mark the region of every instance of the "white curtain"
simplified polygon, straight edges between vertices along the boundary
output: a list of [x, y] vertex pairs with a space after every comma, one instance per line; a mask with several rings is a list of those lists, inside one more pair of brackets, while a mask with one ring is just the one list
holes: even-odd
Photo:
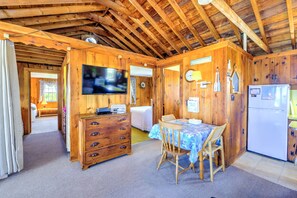
[[23, 169], [23, 127], [21, 115], [20, 99], [19, 84], [15, 51], [14, 44], [13, 42], [6, 40], [0, 40], [0, 106], [0, 179], [4, 179], [10, 174], [18, 172]]
[[136, 104], [136, 79], [135, 77], [131, 77], [130, 80], [130, 91], [131, 89], [130, 94], [130, 104]]
[[46, 85], [50, 87], [55, 87], [56, 91], [57, 89], [57, 80], [55, 79], [42, 79], [44, 80], [40, 80], [40, 95], [39, 102], [41, 102], [43, 98], [42, 98], [44, 95], [44, 90], [46, 89], [44, 89]]

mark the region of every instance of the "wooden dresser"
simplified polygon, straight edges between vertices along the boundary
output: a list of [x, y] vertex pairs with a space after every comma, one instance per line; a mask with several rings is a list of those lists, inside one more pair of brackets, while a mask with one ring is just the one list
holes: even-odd
[[117, 157], [122, 155], [131, 153], [131, 131], [130, 114], [126, 113], [127, 114], [118, 114], [96, 115], [81, 115], [79, 123], [79, 158], [82, 168], [82, 169], [86, 169], [90, 166], [97, 163]]

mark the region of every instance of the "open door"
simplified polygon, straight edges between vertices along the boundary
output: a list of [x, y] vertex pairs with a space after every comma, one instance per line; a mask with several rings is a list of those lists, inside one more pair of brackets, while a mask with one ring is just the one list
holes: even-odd
[[164, 74], [164, 96], [163, 109], [164, 115], [170, 114], [174, 114], [176, 118], [180, 118], [180, 65], [176, 65], [178, 66], [174, 66], [168, 67], [163, 70]]

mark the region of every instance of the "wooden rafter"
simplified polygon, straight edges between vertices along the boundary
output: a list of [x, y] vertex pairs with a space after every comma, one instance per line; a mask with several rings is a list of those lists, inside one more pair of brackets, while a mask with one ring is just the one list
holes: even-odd
[[[43, 51], [29, 51], [26, 49], [22, 49], [23, 48], [19, 49], [15, 49], [16, 53], [19, 55], [23, 54], [21, 55], [36, 56], [34, 57], [40, 56], [38, 57], [44, 56], [45, 53], [40, 53]], [[61, 60], [61, 59], [63, 60], [65, 55], [62, 57], [57, 56], [54, 54], [46, 53], [46, 57], [49, 59], [56, 60]]]
[[181, 53], [181, 51], [172, 40], [164, 30], [162, 30], [152, 17], [148, 14], [136, 0], [129, 0], [130, 3], [136, 8], [138, 12], [140, 12], [145, 19], [154, 27], [157, 31], [177, 52], [177, 53]]
[[76, 31], [74, 32], [68, 32], [61, 35], [66, 36], [70, 37], [69, 36], [79, 35], [83, 35], [88, 33], [84, 31]]
[[143, 45], [135, 39], [126, 31], [122, 29], [118, 29], [119, 33], [120, 32], [127, 38], [136, 46], [140, 49], [147, 54], [150, 54], [152, 57], [152, 54], [143, 46], [145, 45]]
[[42, 54], [49, 54], [54, 55], [58, 57], [65, 57], [66, 52], [64, 51], [57, 50], [53, 49], [49, 49], [44, 47], [37, 47], [33, 45], [26, 45], [19, 43], [16, 42], [14, 45], [16, 50], [23, 49], [29, 52], [34, 52]]
[[76, 21], [71, 21], [61, 22], [45, 24], [29, 26], [31, 28], [41, 30], [60, 29], [59, 28], [75, 27], [85, 25], [93, 24], [95, 23], [94, 21], [86, 20], [78, 20]]
[[294, 49], [296, 49], [296, 40], [295, 33], [294, 22], [293, 11], [292, 0], [286, 0], [287, 9], [288, 13], [288, 17], [289, 23], [290, 32], [292, 47]]
[[83, 13], [80, 15], [87, 17], [89, 19], [99, 23], [102, 24], [117, 28], [119, 28], [117, 24], [109, 17], [108, 16], [102, 17], [95, 13]]
[[36, 0], [32, 1], [24, 0], [0, 0], [0, 5], [3, 6], [18, 6], [35, 5], [40, 5], [57, 4], [65, 4], [82, 3], [93, 3], [96, 1], [94, 0]]
[[92, 12], [101, 11], [105, 9], [104, 6], [96, 5], [82, 5], [78, 6], [74, 5], [76, 6], [66, 6], [50, 7], [30, 8], [10, 9], [0, 9], [0, 19], [17, 18], [28, 17], [43, 16], [52, 15], [63, 14], [88, 12]]
[[112, 37], [112, 35], [101, 28], [100, 27], [86, 26], [82, 26], [78, 27], [75, 27], [79, 30], [80, 30], [88, 32], [94, 33], [100, 36]]
[[[44, 58], [45, 54], [34, 53], [30, 52], [26, 52], [18, 50], [16, 50], [16, 55], [19, 56], [25, 57], [36, 58]], [[54, 61], [58, 61], [63, 62], [63, 59], [65, 58], [61, 57], [57, 57], [51, 56], [46, 54], [46, 59], [49, 60]]]
[[[228, 19], [228, 21], [238, 41], [241, 47], [242, 46], [243, 46], [242, 40], [241, 33], [239, 29], [233, 22]], [[230, 1], [232, 0], [226, 0], [226, 2], [228, 5], [229, 7], [230, 5]]]
[[192, 2], [194, 6], [198, 12], [200, 16], [205, 23], [216, 40], [219, 40], [221, 38], [219, 34], [211, 21], [209, 17], [202, 6], [198, 4], [198, 1], [196, 0], [192, 0]]
[[98, 3], [112, 9], [112, 10], [122, 13], [129, 15], [131, 14], [129, 10], [125, 7], [117, 3], [110, 0], [94, 0]]
[[168, 49], [154, 34], [146, 27], [145, 26], [139, 19], [136, 19], [132, 17], [129, 18], [140, 27], [145, 33], [159, 45], [169, 56], [172, 56], [172, 53]]
[[31, 57], [19, 55], [16, 55], [16, 58], [18, 62], [22, 62], [35, 63], [43, 64], [54, 65], [61, 66], [63, 62], [63, 60], [61, 61], [55, 61], [47, 59], [42, 57], [38, 58]]
[[205, 46], [205, 44], [203, 40], [191, 23], [190, 23], [185, 15], [182, 10], [176, 2], [175, 0], [168, 0], [168, 1], [178, 15], [181, 19], [183, 22], [184, 23], [185, 23], [187, 27], [191, 32], [196, 39], [197, 39], [201, 46]]
[[[163, 57], [154, 47], [150, 45], [140, 33], [134, 29], [135, 28], [131, 25], [124, 19], [113, 11], [111, 10], [108, 11], [119, 21], [128, 29], [137, 37], [147, 46], [155, 52], [159, 57], [163, 58]], [[151, 52], [150, 54], [146, 54], [148, 55], [152, 55]]]
[[101, 39], [110, 46], [114, 48], [119, 48], [119, 46], [118, 46], [109, 39], [108, 38], [108, 37], [99, 36], [100, 40]]
[[189, 50], [191, 50], [193, 49], [191, 45], [189, 43], [179, 31], [178, 31], [173, 23], [167, 15], [163, 10], [155, 1], [156, 0], [147, 0], [148, 3], [156, 10], [158, 14], [170, 28], [174, 33], [183, 43]]
[[212, 0], [211, 3], [212, 4], [224, 15], [231, 21], [242, 31], [247, 34], [248, 37], [252, 40], [260, 47], [266, 52], [269, 53], [270, 51], [269, 47], [260, 39], [246, 23], [232, 10], [224, 0]]
[[109, 37], [109, 39], [113, 41], [115, 43], [122, 49], [127, 50], [125, 51], [129, 51], [131, 50], [127, 48], [129, 47], [127, 47], [123, 44], [116, 38], [112, 37]]
[[[257, 2], [256, 0], [250, 0], [253, 10], [256, 20], [257, 21], [260, 32], [260, 33], [262, 37], [263, 42], [268, 46], [268, 43], [266, 35], [264, 28], [264, 27], [261, 17], [260, 12], [258, 7]], [[270, 48], [269, 51], [271, 52]]]
[[121, 35], [112, 28], [108, 26], [102, 25], [105, 29], [106, 29], [118, 39], [131, 49], [132, 51], [140, 53], [138, 52], [140, 52], [135, 46], [130, 43]]

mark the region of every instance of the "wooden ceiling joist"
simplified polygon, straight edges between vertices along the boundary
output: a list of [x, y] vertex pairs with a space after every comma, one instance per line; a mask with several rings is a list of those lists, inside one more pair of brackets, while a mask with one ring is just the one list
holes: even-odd
[[100, 27], [86, 26], [78, 26], [80, 27], [76, 27], [76, 29], [92, 33], [94, 33], [100, 36], [112, 37], [112, 34], [111, 34], [107, 32], [101, 28]]
[[140, 27], [146, 34], [160, 46], [169, 56], [172, 56], [172, 54], [164, 44], [149, 30], [139, 19], [136, 19], [132, 17], [129, 18]]
[[58, 61], [53, 61], [48, 59], [42, 58], [36, 58], [28, 57], [20, 56], [16, 55], [16, 58], [18, 62], [22, 62], [33, 63], [43, 64], [52, 65], [61, 66], [63, 61], [62, 62]]
[[41, 30], [47, 30], [63, 28], [71, 27], [75, 27], [80, 26], [93, 24], [95, 23], [94, 21], [86, 20], [79, 20], [75, 21], [69, 21], [53, 23], [37, 25], [29, 26], [31, 28]]
[[64, 4], [81, 3], [93, 3], [96, 1], [94, 0], [36, 0], [32, 1], [22, 0], [0, 0], [0, 5], [3, 6], [18, 6], [35, 5], [40, 5], [57, 4]]
[[111, 37], [108, 38], [115, 43], [122, 49], [128, 51], [130, 51], [130, 49], [120, 42], [117, 38]]
[[115, 11], [125, 14], [129, 16], [131, 14], [129, 10], [125, 7], [120, 4], [117, 3], [110, 0], [94, 0], [98, 3], [105, 6], [105, 7], [110, 8]]
[[105, 29], [106, 29], [118, 39], [131, 49], [133, 51], [138, 53], [140, 52], [135, 46], [130, 43], [121, 35], [112, 28], [108, 26], [102, 25]]
[[[262, 36], [262, 39], [267, 46], [268, 46], [268, 43], [266, 35], [264, 28], [264, 27], [261, 17], [258, 5], [257, 6], [257, 1], [255, 0], [250, 0], [253, 10], [256, 20], [257, 21], [261, 36]], [[271, 52], [270, 48], [269, 51]]]
[[181, 53], [181, 51], [172, 40], [168, 35], [169, 34], [166, 34], [164, 30], [162, 30], [152, 17], [148, 14], [136, 0], [129, 0], [130, 3], [136, 8], [138, 12], [140, 12], [143, 17], [154, 27], [157, 31], [177, 52], [177, 53]]
[[185, 23], [187, 27], [191, 32], [196, 39], [197, 39], [201, 46], [205, 46], [206, 45], [205, 43], [194, 27], [188, 20], [186, 16], [175, 0], [168, 0], [168, 1], [172, 7], [181, 19], [183, 22], [184, 23]]
[[98, 36], [100, 37], [98, 38], [102, 40], [110, 46], [114, 48], [119, 48], [119, 46], [118, 46], [109, 39], [107, 38], [109, 37]]
[[16, 50], [23, 49], [29, 52], [36, 52], [42, 54], [48, 54], [53, 55], [57, 57], [65, 57], [65, 51], [56, 50], [54, 49], [50, 49], [43, 47], [39, 47], [32, 45], [26, 45], [19, 43], [16, 42], [14, 45]]
[[18, 18], [27, 17], [44, 16], [51, 15], [75, 13], [90, 12], [102, 11], [106, 8], [105, 7], [100, 5], [76, 5], [72, 6], [65, 6], [49, 7], [29, 8], [9, 9], [0, 9], [0, 19]]
[[66, 36], [68, 36], [66, 37], [77, 35], [83, 35], [88, 33], [84, 31], [76, 31], [74, 32], [68, 32], [61, 35]]
[[19, 50], [17, 51], [16, 49], [16, 55], [19, 56], [25, 57], [29, 57], [34, 59], [35, 58], [39, 59], [40, 58], [44, 58], [44, 57], [48, 60], [52, 61], [63, 62], [64, 58], [55, 57], [49, 56], [46, 54], [31, 53], [27, 52], [19, 51]]
[[45, 54], [46, 54], [46, 57], [51, 58], [54, 60], [59, 60], [64, 59], [65, 55], [63, 56], [58, 56], [54, 54], [45, 53], [45, 52], [43, 53], [42, 53], [43, 51], [42, 50], [38, 51], [32, 51], [32, 50], [30, 51], [25, 48], [24, 49], [20, 48], [21, 49], [16, 48], [15, 51], [19, 54], [25, 54], [35, 56], [45, 56]]
[[120, 32], [127, 38], [136, 46], [140, 49], [147, 54], [151, 54], [149, 55], [153, 56], [144, 46], [135, 39], [126, 31], [122, 29], [118, 29], [119, 33]]
[[232, 10], [224, 0], [212, 0], [211, 3], [213, 5], [224, 15], [231, 21], [242, 31], [247, 34], [248, 37], [253, 41], [266, 52], [269, 53], [270, 51], [269, 47], [260, 39], [246, 23]]
[[[156, 53], [159, 57], [163, 58], [163, 57], [154, 47], [150, 45], [140, 33], [136, 30], [135, 30], [133, 26], [131, 25], [124, 19], [113, 11], [111, 10], [108, 11], [119, 21], [128, 29], [139, 39], [147, 46], [155, 52], [153, 53]], [[152, 54], [150, 53], [146, 55], [151, 55], [152, 57]], [[147, 49], [146, 51], [148, 52]]]
[[183, 43], [189, 50], [191, 50], [193, 49], [191, 45], [189, 43], [179, 31], [178, 31], [173, 23], [168, 16], [163, 10], [155, 1], [156, 0], [147, 0], [148, 3], [155, 9], [158, 14], [163, 20], [170, 28], [174, 33]]
[[89, 19], [101, 24], [106, 25], [117, 28], [119, 28], [117, 24], [109, 17], [105, 16], [106, 17], [102, 17], [95, 13], [83, 13], [80, 15], [87, 17]]
[[198, 1], [196, 0], [192, 0], [192, 2], [194, 6], [198, 12], [200, 16], [205, 23], [216, 40], [219, 40], [221, 38], [219, 34], [213, 24], [209, 17], [202, 6], [198, 4]]
[[295, 33], [294, 22], [293, 11], [292, 0], [286, 0], [287, 9], [288, 13], [289, 26], [290, 32], [291, 41], [292, 45], [292, 49], [296, 49], [296, 40]]

